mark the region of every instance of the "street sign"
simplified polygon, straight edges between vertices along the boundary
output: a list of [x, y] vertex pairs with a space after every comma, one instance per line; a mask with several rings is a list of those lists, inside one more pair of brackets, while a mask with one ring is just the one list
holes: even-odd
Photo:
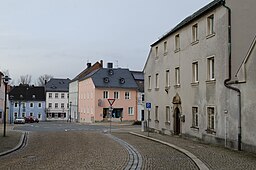
[[115, 99], [108, 99], [108, 101], [110, 105], [111, 107], [115, 101]]
[[151, 103], [149, 102], [146, 103], [146, 108], [149, 109], [151, 109]]

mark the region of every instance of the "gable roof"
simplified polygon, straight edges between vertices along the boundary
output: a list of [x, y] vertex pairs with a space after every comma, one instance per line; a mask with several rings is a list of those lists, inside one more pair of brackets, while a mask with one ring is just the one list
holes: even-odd
[[115, 68], [101, 68], [96, 70], [95, 70], [87, 75], [84, 79], [91, 77], [94, 84], [96, 88], [118, 88], [133, 89], [137, 89], [138, 87], [129, 69]]
[[138, 91], [143, 93], [144, 91], [144, 73], [141, 71], [131, 71], [132, 74], [136, 83], [137, 83], [138, 89]]
[[102, 65], [98, 62], [96, 62], [96, 63], [89, 67], [88, 67], [81, 72], [73, 79], [70, 81], [72, 82], [82, 79], [84, 77], [89, 73], [94, 70], [102, 67]]
[[45, 91], [48, 92], [68, 92], [69, 90], [69, 85], [70, 79], [61, 79], [54, 78], [50, 79], [45, 86]]
[[15, 101], [21, 100], [26, 101], [45, 101], [45, 88], [42, 86], [34, 86], [24, 85], [20, 85], [12, 88], [12, 89], [9, 93], [9, 99], [11, 99]]
[[150, 46], [152, 46], [156, 45], [158, 43], [169, 36], [183, 27], [190, 23], [194, 20], [200, 17], [206, 13], [218, 7], [224, 3], [225, 3], [225, 0], [215, 0], [213, 1], [207, 5], [203, 7], [194, 13], [183, 20], [170, 31], [155, 42]]

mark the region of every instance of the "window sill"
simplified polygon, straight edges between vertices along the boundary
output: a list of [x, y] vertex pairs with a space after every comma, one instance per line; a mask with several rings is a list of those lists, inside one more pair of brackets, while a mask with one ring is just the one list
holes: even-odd
[[127, 116], [134, 116], [134, 114], [130, 114]]
[[155, 120], [155, 123], [159, 123], [159, 120]]
[[192, 46], [198, 44], [199, 42], [199, 40], [195, 40], [197, 41], [193, 41], [191, 44]]
[[148, 92], [151, 92], [152, 89], [148, 89]]
[[193, 82], [192, 81], [191, 86], [198, 86], [199, 84], [199, 82]]
[[178, 53], [180, 50], [180, 48], [176, 49], [175, 49], [174, 53]]
[[216, 131], [215, 131], [212, 129], [206, 129], [205, 131], [209, 134], [216, 135]]
[[180, 88], [180, 84], [176, 84], [175, 86], [174, 84], [174, 88]]
[[199, 131], [199, 128], [194, 126], [189, 127], [193, 130], [198, 131]]
[[159, 88], [155, 88], [155, 91], [159, 91]]
[[215, 36], [215, 33], [213, 33], [208, 35], [207, 34], [206, 39], [207, 39], [211, 38]]
[[169, 52], [164, 52], [163, 56], [164, 55], [165, 57], [168, 53]]
[[216, 83], [216, 79], [212, 79], [214, 80], [208, 80], [207, 79], [206, 84], [215, 84]]

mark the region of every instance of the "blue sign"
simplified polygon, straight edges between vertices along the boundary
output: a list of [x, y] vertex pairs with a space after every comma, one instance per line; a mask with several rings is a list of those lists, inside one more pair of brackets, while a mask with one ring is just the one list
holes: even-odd
[[151, 103], [149, 102], [146, 103], [146, 108], [149, 109], [151, 108]]

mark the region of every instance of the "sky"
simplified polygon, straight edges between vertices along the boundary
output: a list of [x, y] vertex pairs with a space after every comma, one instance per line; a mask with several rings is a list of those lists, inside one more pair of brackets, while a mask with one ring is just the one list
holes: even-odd
[[72, 79], [85, 68], [88, 61], [93, 64], [98, 61], [103, 60], [105, 67], [107, 62], [112, 62], [115, 67], [128, 68], [131, 70], [142, 71], [145, 63], [147, 59], [151, 44], [174, 27], [181, 21], [201, 8], [213, 0], [0, 0], [0, 71], [4, 72], [8, 72], [14, 84], [17, 84], [20, 76], [28, 74], [32, 76], [33, 83], [36, 82], [39, 76], [46, 74], [52, 75], [56, 78], [68, 78]]

